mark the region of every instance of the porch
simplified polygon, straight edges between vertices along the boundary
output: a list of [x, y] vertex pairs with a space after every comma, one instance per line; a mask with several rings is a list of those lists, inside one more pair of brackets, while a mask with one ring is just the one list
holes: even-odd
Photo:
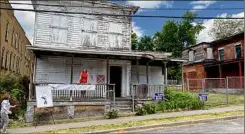
[[[117, 108], [120, 110], [130, 112], [134, 111], [135, 103], [134, 99], [145, 101], [152, 100], [152, 94], [162, 92], [167, 85], [167, 68], [168, 64], [179, 62], [184, 62], [181, 60], [177, 60], [169, 59], [170, 53], [139, 52], [127, 52], [117, 51], [113, 52], [103, 51], [86, 51], [88, 50], [80, 51], [66, 51], [58, 49], [53, 49], [33, 47], [31, 48], [36, 55], [33, 81], [29, 92], [30, 92], [27, 114], [31, 122], [33, 118], [33, 112], [36, 108], [35, 92], [35, 88], [40, 85], [53, 85], [51, 84], [59, 85], [60, 88], [54, 89], [52, 91], [52, 96], [54, 104], [53, 109], [58, 107], [64, 110], [69, 116], [74, 117], [78, 114], [81, 116], [87, 116], [99, 109], [99, 114], [102, 114], [112, 107]], [[88, 68], [88, 70], [91, 75], [88, 85], [94, 85], [96, 89], [87, 91], [76, 90], [76, 86], [80, 86], [82, 85], [77, 83], [80, 73], [83, 68]], [[73, 87], [68, 89], [63, 88], [66, 86]]]

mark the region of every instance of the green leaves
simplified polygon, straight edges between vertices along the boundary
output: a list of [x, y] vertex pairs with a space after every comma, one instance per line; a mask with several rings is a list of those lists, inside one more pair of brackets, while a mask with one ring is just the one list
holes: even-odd
[[114, 119], [119, 117], [119, 115], [118, 110], [114, 109], [111, 110], [107, 112], [106, 111], [105, 117], [108, 119]]

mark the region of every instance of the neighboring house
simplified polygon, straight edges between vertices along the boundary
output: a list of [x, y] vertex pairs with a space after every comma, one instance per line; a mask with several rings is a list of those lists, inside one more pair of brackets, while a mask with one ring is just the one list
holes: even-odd
[[221, 78], [232, 77], [237, 76], [235, 77], [240, 77], [244, 76], [244, 41], [244, 32], [222, 39], [213, 41], [209, 43], [205, 42], [200, 43], [196, 45], [186, 48], [182, 53], [182, 58], [188, 60], [188, 63], [184, 65], [183, 69], [183, 73], [185, 84], [187, 79], [192, 79], [215, 78]]
[[[34, 44], [30, 49], [36, 54], [34, 77], [34, 83], [36, 87], [43, 83], [48, 84], [56, 83], [56, 84], [76, 85], [82, 70], [86, 68], [90, 75], [88, 83], [92, 85], [96, 85], [95, 91], [77, 92], [73, 94], [64, 90], [55, 92], [55, 99], [63, 95], [69, 95], [68, 100], [77, 101], [81, 101], [76, 105], [82, 105], [81, 100], [86, 101], [90, 100], [86, 105], [95, 105], [104, 108], [106, 96], [110, 89], [115, 89], [115, 97], [121, 99], [116, 99], [116, 103], [120, 100], [126, 100], [130, 102], [123, 105], [132, 103], [132, 85], [137, 88], [138, 84], [148, 84], [147, 97], [152, 98], [153, 92], [162, 92], [164, 85], [167, 81], [167, 66], [167, 62], [174, 61], [169, 59], [170, 53], [142, 52], [137, 52], [131, 51], [131, 40], [132, 20], [131, 15], [135, 14], [139, 7], [131, 6], [121, 6], [110, 2], [94, 1], [33, 1], [35, 10], [50, 10], [76, 12], [81, 14], [62, 14], [42, 12], [36, 12]], [[48, 4], [61, 5], [58, 7], [43, 6], [39, 4]], [[132, 109], [132, 104], [125, 108]], [[31, 107], [36, 104], [30, 103], [29, 106]], [[34, 93], [33, 100], [36, 95]], [[98, 99], [93, 101], [90, 99]], [[69, 102], [71, 106], [73, 103]]]
[[[11, 73], [16, 74], [18, 74], [22, 76], [27, 76], [31, 78], [32, 78], [33, 72], [33, 62], [34, 56], [28, 48], [27, 50], [27, 46], [31, 46], [31, 44], [26, 36], [24, 31], [14, 15], [14, 11], [12, 10], [0, 10], [0, 77]], [[0, 4], [1, 8], [12, 8], [10, 4]], [[4, 1], [7, 2], [9, 1]]]

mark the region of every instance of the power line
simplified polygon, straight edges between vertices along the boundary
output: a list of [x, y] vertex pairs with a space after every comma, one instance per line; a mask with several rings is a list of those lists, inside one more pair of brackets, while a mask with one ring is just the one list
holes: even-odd
[[[95, 8], [105, 8], [120, 9], [125, 9], [125, 7], [113, 6], [108, 7], [100, 6], [87, 6], [83, 5], [79, 6], [67, 6], [63, 5], [51, 4], [41, 4], [27, 3], [23, 3], [9, 2], [11, 3], [4, 2], [0, 2], [0, 3], [5, 4], [21, 5], [29, 5], [36, 6], [34, 5], [40, 6], [44, 6], [59, 7], [80, 7]], [[146, 10], [242, 10], [245, 8], [234, 7], [236, 8], [212, 8], [198, 9], [182, 8], [141, 8], [139, 9]]]
[[[108, 14], [94, 13], [78, 12], [72, 12], [62, 11], [46, 10], [41, 10], [25, 9], [21, 9], [17, 8], [19, 9], [13, 8], [0, 8], [0, 9], [5, 10], [14, 10], [21, 11], [38, 12], [42, 12], [53, 13], [70, 14], [78, 14], [89, 15], [102, 16], [106, 16], [123, 17], [127, 17], [144, 18], [173, 18], [178, 19], [183, 18], [181, 19], [185, 18], [189, 18], [188, 17], [178, 16], [168, 16], [152, 15], [135, 15], [131, 16], [131, 15], [113, 14]], [[242, 17], [222, 18], [224, 17], [195, 17], [195, 19], [244, 19], [244, 17], [240, 18]]]

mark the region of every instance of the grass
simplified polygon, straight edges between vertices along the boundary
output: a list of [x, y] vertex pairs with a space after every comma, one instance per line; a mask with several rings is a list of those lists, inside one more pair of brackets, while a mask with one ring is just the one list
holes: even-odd
[[141, 121], [131, 121], [123, 123], [114, 124], [102, 125], [95, 125], [87, 127], [76, 128], [70, 129], [54, 130], [43, 132], [41, 133], [77, 133], [90, 132], [102, 130], [118, 129], [122, 129], [128, 127], [133, 127], [151, 125], [155, 125], [165, 123], [172, 123], [186, 121], [198, 120], [202, 119], [213, 118], [218, 118], [231, 116], [238, 115], [244, 115], [244, 110], [241, 110], [239, 111], [223, 112], [210, 114], [206, 114], [190, 116], [174, 117], [170, 118], [154, 119], [147, 120]]
[[[79, 118], [69, 119], [65, 119], [55, 120], [55, 124], [69, 123], [82, 122], [94, 120], [104, 119], [104, 117], [102, 116], [96, 116], [94, 117], [85, 117]], [[11, 121], [9, 124], [9, 128], [11, 129], [18, 128], [29, 127], [33, 127], [33, 123], [26, 123], [23, 121]], [[39, 121], [41, 122], [37, 125], [50, 125], [48, 124], [52, 125], [53, 124], [52, 120], [48, 121]], [[127, 113], [123, 114], [119, 114], [119, 117], [127, 117], [134, 116], [134, 113]]]
[[[229, 106], [244, 105], [244, 95], [242, 94], [228, 94], [228, 106], [227, 103], [227, 95], [222, 93], [207, 93], [208, 95], [208, 99], [209, 100], [205, 101], [205, 107], [207, 108], [211, 108], [224, 107]], [[181, 87], [169, 87], [168, 89], [172, 90], [170, 91], [174, 91], [181, 92], [182, 91]], [[198, 93], [192, 93], [195, 94], [197, 97], [198, 95]]]

